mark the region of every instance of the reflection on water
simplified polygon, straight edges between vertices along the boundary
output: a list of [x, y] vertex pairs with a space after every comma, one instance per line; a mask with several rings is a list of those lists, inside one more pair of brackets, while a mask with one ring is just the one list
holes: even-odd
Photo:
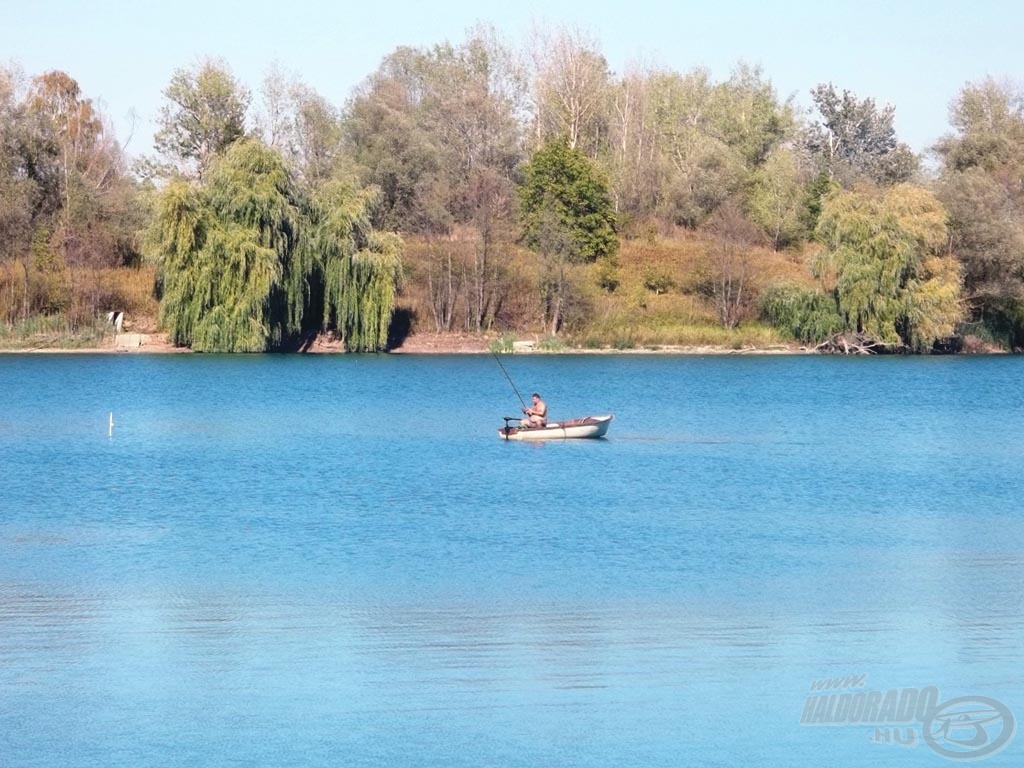
[[[384, 759], [379, 741], [401, 739], [414, 755], [447, 763], [454, 729], [471, 728], [480, 739], [497, 733], [523, 750], [501, 758], [511, 764], [526, 764], [551, 751], [553, 741], [572, 739], [577, 763], [609, 765], [642, 748], [651, 762], [670, 765], [677, 750], [737, 753], [737, 717], [755, 746], [771, 755], [774, 731], [785, 735], [778, 749], [835, 750], [840, 764], [867, 765], [872, 753], [859, 752], [860, 741], [832, 733], [801, 734], [794, 725], [808, 683], [824, 670], [867, 669], [880, 685], [932, 682], [941, 667], [950, 684], [1019, 690], [1019, 643], [1024, 634], [1020, 614], [934, 617], [915, 611], [852, 610], [794, 615], [782, 608], [665, 602], [547, 602], [350, 604], [324, 599], [209, 592], [187, 594], [47, 594], [5, 583], [0, 593], [0, 669], [4, 669], [4, 726], [22, 764], [47, 764], [66, 747], [65, 738], [88, 740], [93, 756], [131, 751], [115, 721], [130, 721], [159, 735], [153, 744], [175, 748], [160, 764], [189, 763], [188, 756], [215, 755], [229, 765], [237, 758], [291, 760], [269, 746], [298, 738], [358, 750], [365, 761]], [[455, 762], [492, 759], [493, 745], [465, 739]], [[228, 755], [220, 754], [225, 740], [244, 739]], [[1012, 672], [1009, 679], [993, 679], [992, 672]], [[17, 734], [34, 733], [31, 747]]]
[[[1024, 525], [1019, 515], [1022, 405], [1006, 404], [1004, 391], [1019, 379], [1019, 361], [850, 361], [513, 358], [514, 372], [569, 412], [616, 408], [615, 430], [603, 444], [506, 445], [494, 438], [494, 412], [505, 382], [480, 359], [361, 358], [15, 359], [0, 360], [0, 385], [9, 396], [0, 443], [0, 766], [247, 765], [806, 765], [869, 766], [883, 760], [935, 765], [933, 752], [871, 746], [863, 728], [809, 729], [797, 725], [812, 679], [866, 673], [870, 687], [937, 685], [944, 694], [994, 696], [1023, 717]], [[429, 418], [434, 403], [455, 400], [464, 411], [458, 424]], [[1018, 765], [1022, 747], [1013, 743], [991, 764]], [[120, 413], [114, 439], [107, 440], [103, 415]], [[849, 391], [864, 392], [856, 409], [846, 410]], [[103, 386], [112, 376], [125, 383], [114, 396]]]

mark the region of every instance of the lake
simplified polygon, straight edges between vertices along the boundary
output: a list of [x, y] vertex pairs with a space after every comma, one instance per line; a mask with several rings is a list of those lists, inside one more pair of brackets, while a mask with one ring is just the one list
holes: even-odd
[[[1009, 740], [1009, 721], [1024, 716], [1024, 397], [1024, 359], [1017, 357], [862, 358], [620, 355], [509, 356], [502, 359], [524, 394], [539, 390], [556, 418], [615, 412], [608, 440], [533, 444], [500, 442], [496, 430], [520, 404], [489, 356], [175, 356], [1, 355], [0, 377], [0, 766], [801, 766], [948, 765], [939, 748], [977, 757], [1004, 737], [984, 766], [1021, 766], [1024, 736]], [[1002, 707], [994, 721], [923, 743], [942, 718], [890, 728], [860, 723], [801, 724], [815, 680], [862, 675], [848, 694], [937, 687], [943, 701], [982, 697]]]

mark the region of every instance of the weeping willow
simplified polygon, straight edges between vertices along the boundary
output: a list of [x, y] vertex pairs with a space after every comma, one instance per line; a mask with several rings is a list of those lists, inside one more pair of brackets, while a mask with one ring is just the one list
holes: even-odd
[[385, 348], [396, 295], [402, 277], [401, 256], [401, 240], [396, 234], [375, 232], [370, 224], [370, 211], [378, 199], [373, 191], [356, 192], [340, 184], [332, 184], [323, 190], [318, 201], [322, 213], [318, 233], [318, 248], [323, 276], [323, 325], [336, 327], [342, 334], [347, 348], [353, 351], [371, 351]]
[[908, 347], [920, 351], [930, 348], [934, 342], [952, 335], [962, 316], [960, 270], [951, 258], [940, 255], [947, 240], [946, 213], [932, 193], [909, 185], [899, 185], [880, 196], [854, 192], [840, 192], [829, 197], [824, 205], [815, 236], [828, 247], [814, 264], [817, 276], [834, 278], [837, 307], [848, 331], [862, 333], [883, 344]]
[[788, 331], [795, 339], [807, 343], [818, 343], [844, 330], [843, 318], [839, 314], [837, 304], [833, 294], [795, 286], [780, 286], [766, 292], [762, 300], [762, 312], [765, 319], [774, 326]]
[[307, 330], [335, 325], [351, 350], [378, 350], [385, 346], [400, 273], [400, 240], [394, 235], [373, 232], [369, 217], [373, 196], [332, 189], [315, 202], [304, 196], [279, 155], [256, 141], [237, 142], [213, 166], [202, 189], [175, 182], [162, 193], [150, 238], [161, 265], [161, 322], [175, 343], [208, 352], [254, 352], [276, 347]]

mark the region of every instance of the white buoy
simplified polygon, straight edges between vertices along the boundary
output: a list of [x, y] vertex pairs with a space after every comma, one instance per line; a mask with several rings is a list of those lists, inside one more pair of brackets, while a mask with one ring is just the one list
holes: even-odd
[[114, 425], [113, 413], [111, 411], [109, 415], [108, 430], [108, 437], [112, 437]]

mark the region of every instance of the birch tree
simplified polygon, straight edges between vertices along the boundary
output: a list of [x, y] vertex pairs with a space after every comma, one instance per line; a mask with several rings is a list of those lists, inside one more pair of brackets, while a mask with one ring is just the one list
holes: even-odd
[[539, 143], [565, 136], [571, 149], [579, 149], [592, 159], [596, 157], [606, 139], [607, 127], [604, 109], [610, 84], [608, 65], [596, 41], [578, 29], [560, 28], [550, 32], [536, 31], [531, 42], [531, 56], [533, 64], [533, 100], [535, 140]]

